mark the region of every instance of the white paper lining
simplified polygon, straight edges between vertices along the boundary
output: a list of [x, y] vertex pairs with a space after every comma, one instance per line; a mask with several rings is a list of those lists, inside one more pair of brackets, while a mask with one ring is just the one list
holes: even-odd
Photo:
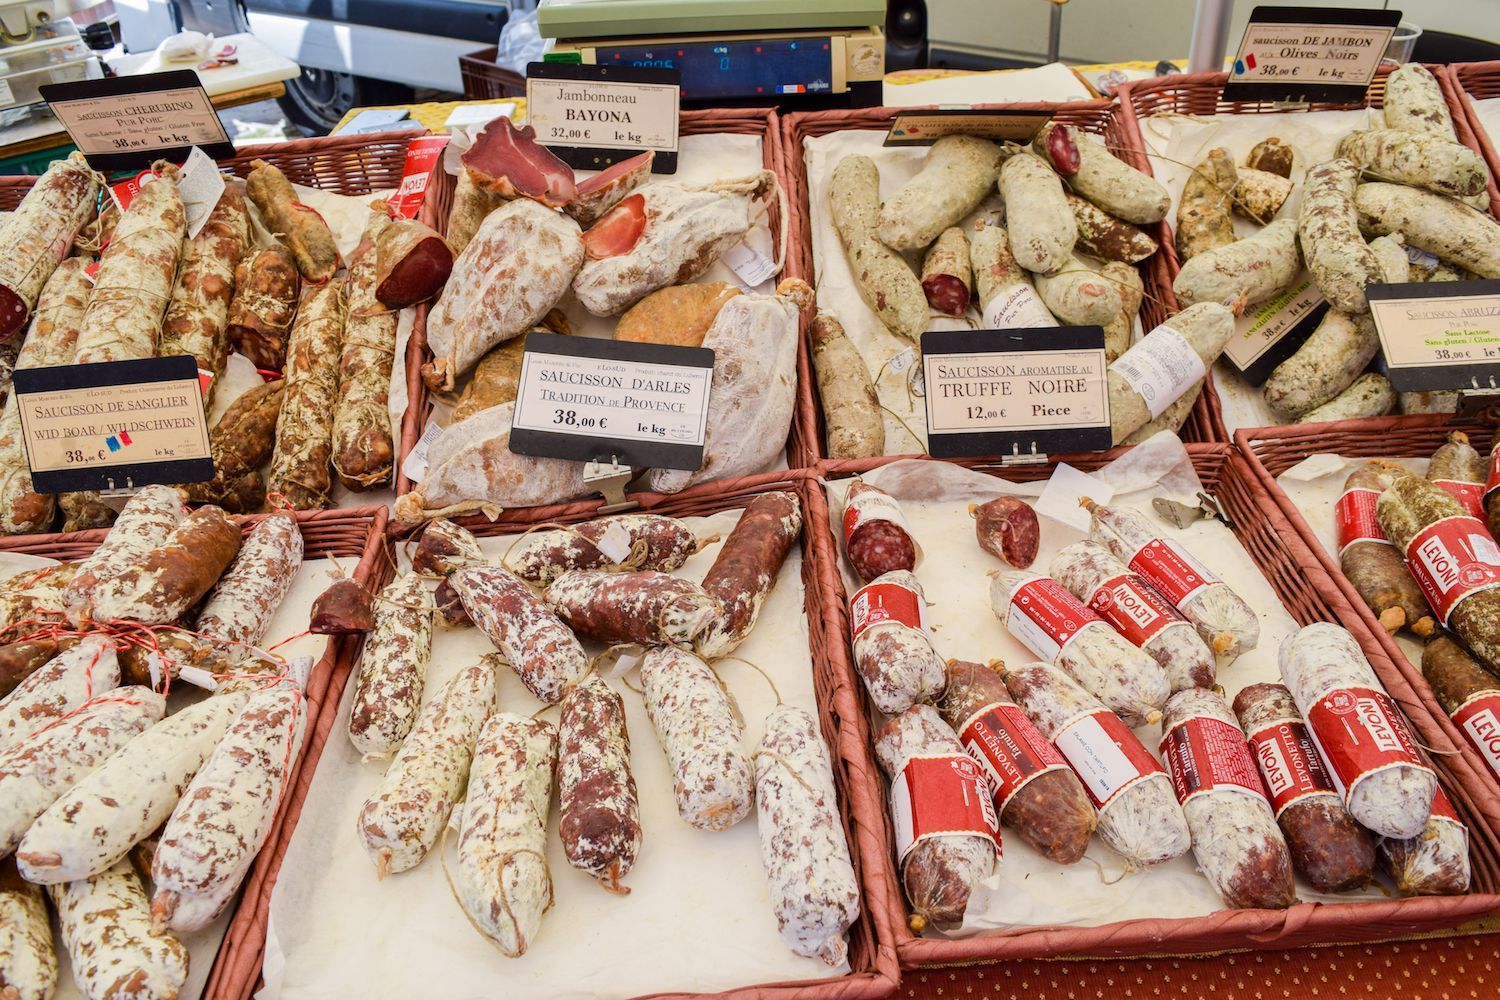
[[[1186, 179], [1213, 147], [1224, 147], [1239, 167], [1252, 149], [1261, 140], [1276, 136], [1294, 150], [1291, 178], [1295, 185], [1275, 218], [1297, 219], [1305, 171], [1312, 166], [1334, 158], [1338, 141], [1353, 130], [1383, 127], [1383, 117], [1377, 108], [1345, 111], [1198, 116], [1167, 114], [1140, 119], [1140, 128], [1154, 177], [1168, 189], [1173, 202], [1167, 218], [1175, 230], [1178, 204]], [[1266, 403], [1259, 388], [1250, 385], [1226, 362], [1214, 367], [1214, 384], [1220, 398], [1224, 421], [1231, 434], [1239, 428], [1276, 425], [1284, 422]], [[1263, 227], [1235, 215], [1235, 231], [1242, 237], [1258, 232]]]
[[[894, 359], [915, 348], [911, 341], [891, 333], [862, 300], [832, 218], [828, 195], [833, 169], [847, 155], [866, 155], [875, 161], [879, 170], [881, 199], [889, 198], [917, 173], [927, 152], [926, 148], [883, 147], [884, 131], [849, 130], [803, 139], [808, 192], [818, 308], [836, 315], [875, 380], [885, 427], [886, 454], [926, 453], [926, 413], [921, 384], [909, 384], [922, 367], [902, 365]], [[928, 330], [970, 329], [982, 325], [977, 312], [972, 306], [962, 318], [932, 312]], [[996, 189], [960, 224], [970, 232], [974, 221], [981, 218], [1003, 220], [1002, 202]], [[908, 260], [920, 274], [922, 252], [907, 255]], [[1097, 270], [1097, 262], [1080, 258]], [[1135, 337], [1141, 333], [1137, 319]]]
[[1500, 137], [1500, 98], [1489, 98], [1476, 101], [1465, 94], [1465, 98], [1476, 113], [1478, 123], [1487, 135], [1492, 146], [1496, 145], [1497, 137]]
[[[767, 890], [754, 815], [727, 832], [707, 833], [689, 828], [676, 813], [671, 774], [638, 694], [611, 678], [626, 707], [644, 837], [639, 859], [625, 880], [631, 895], [614, 897], [567, 864], [557, 835], [556, 787], [548, 827], [548, 855], [557, 902], [525, 956], [508, 960], [472, 928], [448, 887], [436, 850], [411, 871], [379, 881], [354, 828], [358, 811], [383, 778], [385, 763], [360, 761], [347, 736], [351, 677], [271, 899], [262, 1000], [304, 1000], [358, 996], [431, 996], [440, 981], [442, 996], [454, 998], [611, 997], [664, 991], [710, 992], [765, 982], [816, 979], [845, 972], [793, 954], [779, 937]], [[785, 702], [816, 712], [802, 595], [800, 550], [791, 551], [752, 634], [736, 653], [770, 673]], [[423, 700], [493, 647], [480, 631], [437, 626]], [[718, 669], [747, 721], [742, 746], [752, 753], [775, 700], [766, 681], [746, 664], [725, 659]], [[508, 668], [499, 668], [498, 703], [502, 710], [531, 714], [541, 707]], [[741, 512], [685, 519], [698, 534], [727, 536]], [[721, 547], [717, 542], [695, 556], [675, 575], [700, 580]], [[500, 560], [515, 536], [480, 540], [487, 558]], [[446, 854], [451, 868], [458, 838], [450, 833]], [[399, 947], [369, 948], [371, 941], [401, 942]], [[590, 656], [602, 646], [586, 643]], [[556, 709], [542, 716], [556, 722]]]
[[[313, 601], [332, 581], [332, 564], [325, 558], [302, 562], [284, 601], [270, 621], [262, 646], [269, 647], [306, 631]], [[217, 954], [237, 906], [236, 901], [209, 926], [198, 932], [180, 936], [189, 950], [188, 976], [179, 994], [180, 1000], [196, 1000], [202, 995]], [[83, 995], [74, 982], [67, 950], [63, 943], [55, 912], [49, 903], [59, 975], [55, 1000], [82, 1000]], [[274, 650], [288, 661], [298, 656], [311, 656], [316, 664], [327, 650], [327, 636], [303, 635]], [[55, 560], [13, 553], [0, 553], [0, 576], [32, 567], [55, 564]], [[175, 684], [168, 706], [173, 713], [205, 697], [206, 693], [185, 684]], [[345, 557], [337, 561], [351, 575], [357, 560]], [[145, 881], [149, 895], [149, 881]]]
[[[935, 645], [941, 657], [986, 662], [997, 658], [1015, 666], [1036, 660], [1005, 628], [988, 603], [988, 573], [1006, 566], [978, 546], [968, 504], [1014, 494], [1035, 502], [1045, 483], [1013, 483], [947, 464], [903, 460], [873, 471], [862, 478], [898, 497], [926, 554], [915, 570], [924, 588]], [[1095, 838], [1083, 862], [1063, 868], [1044, 859], [1009, 829], [1004, 829], [1004, 859], [995, 874], [972, 894], [963, 926], [948, 936], [964, 937], [992, 929], [1034, 926], [1097, 926], [1119, 920], [1203, 916], [1224, 908], [1211, 884], [1197, 872], [1192, 853], [1138, 873], [1126, 874], [1121, 859]], [[1229, 702], [1245, 685], [1280, 680], [1276, 653], [1283, 639], [1298, 629], [1255, 564], [1227, 527], [1214, 520], [1202, 520], [1184, 530], [1175, 529], [1151, 513], [1151, 498], [1166, 495], [1191, 503], [1200, 484], [1177, 437], [1165, 431], [1093, 475], [1114, 491], [1112, 504], [1139, 511], [1167, 537], [1177, 539], [1240, 594], [1258, 614], [1262, 629], [1258, 647], [1220, 669], [1218, 679]], [[1044, 515], [1039, 555], [1031, 570], [1045, 575], [1056, 551], [1086, 534]], [[1342, 901], [1386, 898], [1378, 889], [1335, 896], [1321, 895], [1299, 880], [1298, 895], [1302, 900]], [[850, 479], [827, 483], [831, 511], [837, 516]], [[1161, 727], [1148, 725], [1135, 732], [1155, 755]], [[858, 585], [842, 557], [841, 570], [849, 593]], [[1043, 515], [1051, 504], [1036, 504]]]

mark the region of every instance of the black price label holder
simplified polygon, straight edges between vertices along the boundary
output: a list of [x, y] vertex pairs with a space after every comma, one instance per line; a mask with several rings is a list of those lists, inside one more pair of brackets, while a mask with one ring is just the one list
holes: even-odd
[[15, 370], [13, 382], [34, 489], [41, 493], [132, 490], [151, 484], [174, 484], [210, 481], [215, 475], [196, 361], [188, 355], [159, 358]]
[[1323, 102], [1355, 104], [1361, 103], [1403, 14], [1398, 10], [1325, 7], [1256, 6], [1252, 11], [1220, 99], [1226, 102]]
[[509, 443], [514, 453], [586, 462], [585, 481], [605, 494], [612, 510], [624, 508], [623, 486], [631, 477], [631, 466], [697, 471], [703, 460], [715, 352], [710, 349], [533, 333], [527, 337]]
[[[549, 62], [534, 62], [527, 65], [527, 123], [536, 130], [538, 141], [575, 169], [603, 169], [653, 149], [652, 173], [675, 174], [680, 140], [680, 70], [674, 69]], [[536, 82], [571, 81], [581, 84], [580, 89], [622, 98], [653, 98], [649, 103], [605, 103], [596, 108], [573, 110], [599, 112], [602, 121], [569, 123], [563, 119], [552, 120], [555, 115], [566, 115], [568, 108], [538, 96]], [[624, 133], [627, 139], [603, 145], [569, 141], [569, 134], [607, 128], [609, 136]], [[632, 116], [630, 122], [612, 122], [616, 112]], [[667, 110], [661, 105], [670, 98], [670, 120], [662, 120]], [[636, 120], [643, 110], [649, 114], [649, 120]]]
[[1454, 390], [1469, 394], [1500, 395], [1500, 279], [1457, 282], [1374, 284], [1367, 287], [1366, 294], [1381, 343], [1382, 365], [1393, 386], [1399, 393]]
[[1040, 109], [1024, 109], [1001, 111], [979, 108], [938, 108], [917, 110], [902, 110], [895, 115], [883, 144], [887, 147], [914, 146], [930, 146], [940, 138], [951, 135], [968, 135], [996, 141], [1011, 141], [1028, 144], [1053, 116], [1053, 111]]
[[181, 164], [195, 145], [214, 160], [232, 157], [236, 152], [195, 70], [187, 69], [139, 75], [43, 85], [38, 89], [90, 165], [101, 172], [140, 171], [160, 158]]
[[1098, 326], [991, 330], [928, 331], [921, 341], [928, 433], [928, 452], [935, 458], [998, 457], [1003, 465], [1044, 463], [1049, 453], [1106, 450], [1112, 442], [1103, 329]]

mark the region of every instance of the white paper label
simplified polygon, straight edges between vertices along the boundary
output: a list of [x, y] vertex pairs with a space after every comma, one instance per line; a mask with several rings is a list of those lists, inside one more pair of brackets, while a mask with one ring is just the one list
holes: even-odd
[[412, 483], [418, 483], [425, 477], [428, 466], [428, 455], [431, 446], [443, 432], [443, 428], [433, 421], [429, 420], [421, 436], [402, 464], [402, 472]]
[[226, 188], [226, 181], [212, 158], [195, 145], [180, 170], [178, 180], [187, 222], [187, 238], [195, 238], [202, 229]]
[[219, 684], [210, 672], [202, 668], [193, 666], [183, 666], [179, 673], [179, 679], [185, 682], [209, 691], [215, 690]]
[[1144, 399], [1153, 420], [1159, 416], [1186, 391], [1205, 377], [1206, 368], [1197, 352], [1178, 331], [1165, 324], [1158, 327], [1122, 355], [1111, 368], [1123, 376], [1128, 384]]
[[511, 429], [582, 435], [601, 439], [672, 443], [687, 446], [703, 446], [712, 368], [534, 352], [525, 352]]
[[535, 128], [538, 141], [545, 145], [601, 149], [649, 149], [672, 152], [678, 149], [679, 86], [666, 84], [528, 77], [527, 82], [527, 121]]
[[631, 537], [629, 531], [618, 521], [612, 521], [595, 544], [598, 549], [607, 557], [617, 564], [622, 563], [631, 553]]
[[1429, 268], [1435, 268], [1441, 263], [1437, 256], [1410, 244], [1405, 244], [1406, 257], [1410, 263]]
[[1304, 274], [1300, 281], [1267, 301], [1256, 305], [1235, 320], [1235, 332], [1226, 345], [1224, 353], [1227, 359], [1243, 372], [1296, 327], [1301, 320], [1325, 301], [1311, 277]]
[[729, 249], [722, 257], [723, 262], [731, 269], [741, 284], [748, 290], [752, 290], [774, 277], [776, 271], [775, 262], [746, 243], [742, 242]]
[[1005, 290], [995, 297], [983, 311], [983, 327], [990, 329], [1017, 329], [1058, 326], [1057, 321], [1030, 284], [1020, 283]]
[[313, 658], [308, 655], [302, 655], [293, 658], [289, 661], [287, 669], [287, 676], [293, 680], [299, 690], [305, 690], [308, 682], [313, 665]]
[[1247, 23], [1229, 82], [1290, 83], [1325, 85], [1368, 85], [1375, 75], [1393, 33], [1394, 27], [1356, 24], [1264, 23]]
[[1053, 743], [1085, 784], [1097, 802], [1106, 802], [1126, 784], [1140, 776], [1140, 772], [1093, 715], [1080, 718], [1054, 737]]

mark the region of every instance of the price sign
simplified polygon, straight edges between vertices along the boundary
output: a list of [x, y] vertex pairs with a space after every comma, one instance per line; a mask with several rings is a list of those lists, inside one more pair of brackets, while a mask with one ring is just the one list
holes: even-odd
[[1253, 307], [1236, 319], [1236, 331], [1226, 346], [1223, 357], [1253, 385], [1261, 386], [1280, 363], [1291, 357], [1313, 332], [1327, 310], [1326, 302], [1309, 274], [1305, 270], [1292, 285], [1270, 299]]
[[92, 167], [103, 172], [140, 170], [159, 158], [181, 163], [195, 145], [214, 160], [234, 155], [235, 150], [207, 94], [193, 69], [45, 85], [39, 91]]
[[535, 333], [527, 336], [510, 438], [513, 453], [585, 461], [616, 459], [620, 464], [696, 471], [702, 464], [714, 359], [713, 350]]
[[527, 117], [539, 140], [573, 168], [601, 169], [649, 150], [657, 151], [652, 166], [653, 173], [675, 174], [679, 142], [680, 70], [567, 63], [539, 62], [527, 65]]
[[13, 382], [26, 452], [35, 490], [44, 493], [110, 489], [206, 481], [215, 475], [196, 362], [191, 356], [183, 356], [15, 370]]
[[1258, 6], [1253, 9], [1222, 96], [1223, 101], [1311, 101], [1360, 102], [1375, 75], [1402, 14], [1395, 10], [1300, 7]]
[[1433, 391], [1492, 386], [1492, 380], [1500, 380], [1500, 279], [1452, 283], [1407, 283], [1370, 285], [1366, 290], [1388, 375], [1394, 388], [1402, 392]]
[[922, 348], [930, 454], [939, 458], [999, 456], [1018, 453], [1097, 450], [1112, 446], [1103, 328], [1091, 326], [1036, 329], [929, 331], [922, 336]]
[[1046, 110], [1024, 110], [1000, 112], [982, 109], [938, 109], [898, 112], [882, 145], [889, 146], [928, 146], [945, 136], [961, 134], [999, 141], [1029, 142], [1054, 114]]

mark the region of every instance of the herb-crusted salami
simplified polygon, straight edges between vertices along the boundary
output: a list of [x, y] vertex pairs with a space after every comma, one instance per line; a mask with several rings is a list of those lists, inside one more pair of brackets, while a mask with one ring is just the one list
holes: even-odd
[[88, 166], [81, 153], [75, 153], [52, 163], [0, 229], [0, 336], [9, 336], [24, 326], [41, 291], [66, 255], [80, 229], [93, 217], [101, 176]]
[[249, 218], [241, 185], [229, 183], [198, 234], [184, 240], [180, 269], [162, 325], [159, 352], [162, 356], [186, 354], [194, 357], [200, 369], [214, 376], [204, 397], [207, 407], [225, 366], [228, 350], [227, 326], [229, 306], [234, 292], [234, 273], [250, 242]]
[[572, 688], [562, 702], [558, 772], [560, 808], [559, 833], [570, 865], [593, 876], [603, 888], [619, 895], [630, 891], [620, 882], [633, 865], [640, 847], [642, 835], [635, 781], [630, 766], [630, 742], [622, 698], [597, 674]]
[[172, 934], [152, 934], [149, 898], [129, 860], [122, 858], [95, 875], [52, 887], [51, 892], [76, 983], [87, 1000], [174, 1000], [187, 979], [189, 950]]
[[381, 878], [415, 868], [435, 845], [467, 783], [474, 746], [494, 700], [495, 674], [490, 662], [482, 662], [461, 670], [425, 705], [374, 794], [363, 805], [357, 823], [357, 831]]
[[332, 233], [327, 224], [315, 210], [299, 201], [294, 188], [279, 168], [260, 160], [254, 160], [246, 184], [247, 192], [268, 227], [276, 234], [291, 253], [303, 278], [309, 282], [324, 282], [333, 276], [340, 263], [338, 248]]
[[374, 295], [377, 248], [384, 232], [391, 224], [382, 202], [379, 209], [371, 212], [365, 233], [350, 265], [347, 280], [348, 313], [340, 356], [337, 404], [332, 431], [332, 463], [341, 483], [350, 490], [361, 491], [389, 482], [395, 457], [388, 400], [395, 350], [398, 313], [386, 311]]
[[802, 709], [783, 704], [766, 718], [765, 731], [755, 755], [757, 812], [762, 855], [777, 920], [784, 941], [796, 954], [818, 958], [833, 967], [847, 960], [847, 930], [860, 915], [859, 890], [838, 808], [832, 766], [815, 718]]
[[582, 677], [586, 669], [585, 656], [576, 636], [534, 594], [526, 583], [500, 567], [480, 566], [458, 570], [450, 579], [469, 617], [492, 641], [531, 692], [545, 703], [552, 704], [560, 700], [566, 686]]
[[550, 722], [504, 712], [490, 716], [479, 735], [470, 772], [458, 848], [456, 880], [460, 900], [475, 926], [509, 958], [523, 955], [539, 930], [542, 916], [553, 903], [552, 877], [546, 859], [546, 820], [550, 807], [552, 777], [558, 751], [558, 732]]
[[276, 379], [245, 391], [230, 404], [210, 432], [210, 449], [215, 468], [215, 477], [207, 482], [187, 484], [183, 487], [189, 501], [216, 504], [230, 513], [251, 513], [264, 503], [265, 489], [259, 468], [271, 457], [274, 449], [277, 423], [286, 386], [286, 379]]
[[425, 580], [415, 573], [405, 573], [385, 588], [375, 606], [375, 628], [365, 643], [349, 717], [348, 730], [351, 743], [368, 759], [385, 759], [394, 753], [408, 735], [419, 712], [431, 648], [433, 617], [431, 593]]
[[227, 335], [230, 343], [261, 370], [280, 372], [285, 364], [288, 338], [298, 306], [301, 279], [289, 252], [279, 247], [255, 249], [242, 259], [235, 269], [234, 288], [227, 319]]
[[720, 601], [689, 580], [653, 571], [622, 573], [580, 570], [562, 574], [546, 589], [546, 604], [577, 634], [602, 641], [688, 646], [725, 612]]
[[79, 332], [75, 364], [148, 358], [156, 355], [163, 316], [169, 302], [183, 247], [186, 218], [178, 184], [177, 167], [160, 161], [153, 168], [157, 176], [140, 190], [122, 215], [109, 245], [103, 249], [92, 295]]
[[166, 824], [153, 857], [151, 875], [155, 893], [152, 904], [153, 926], [158, 931], [167, 926], [179, 931], [196, 930], [173, 919], [180, 892], [216, 897], [228, 886], [240, 885], [268, 836], [301, 748], [306, 721], [306, 698], [294, 684], [282, 682], [252, 694], [202, 768], [197, 772]]
[[333, 422], [338, 400], [340, 346], [343, 340], [346, 310], [345, 287], [342, 279], [333, 279], [321, 285], [309, 286], [303, 297], [288, 350], [286, 380], [268, 489], [285, 497], [296, 510], [323, 509], [330, 503]]
[[753, 806], [754, 772], [740, 745], [740, 728], [724, 690], [715, 674], [697, 656], [669, 646], [650, 649], [642, 662], [640, 675], [646, 709], [674, 773], [674, 790], [679, 816], [693, 828], [709, 831], [727, 830], [745, 817]]

